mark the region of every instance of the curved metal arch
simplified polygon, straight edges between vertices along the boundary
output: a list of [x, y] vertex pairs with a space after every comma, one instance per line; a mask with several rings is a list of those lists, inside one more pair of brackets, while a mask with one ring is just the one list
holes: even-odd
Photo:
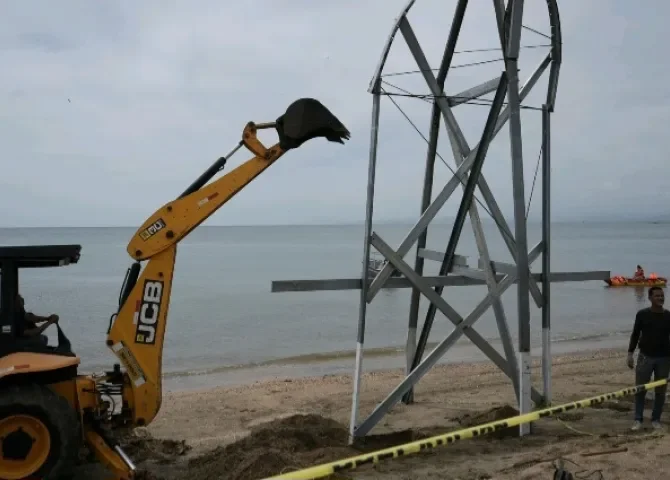
[[[559, 72], [562, 61], [562, 39], [560, 18], [557, 0], [546, 0], [548, 11], [550, 26], [551, 60], [548, 88], [546, 103], [550, 112], [553, 112], [557, 93]], [[380, 80], [384, 67], [397, 32], [399, 30], [402, 19], [406, 17], [416, 0], [409, 0], [397, 18], [385, 43], [381, 54], [368, 88], [368, 93], [379, 94]]]
[[559, 72], [562, 61], [562, 38], [560, 18], [557, 0], [547, 0], [551, 31], [550, 35], [551, 39], [551, 57], [552, 61], [550, 69], [547, 98], [546, 103], [550, 112], [553, 112], [557, 93]]
[[409, 0], [402, 10], [400, 15], [397, 17], [385, 44], [373, 76], [369, 84], [368, 93], [379, 93], [379, 81], [396, 34], [399, 29], [402, 19], [406, 17], [416, 0]]

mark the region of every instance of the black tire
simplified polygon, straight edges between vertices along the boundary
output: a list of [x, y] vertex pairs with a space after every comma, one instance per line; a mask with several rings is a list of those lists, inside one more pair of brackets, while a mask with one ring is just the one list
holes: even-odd
[[12, 415], [27, 415], [38, 419], [48, 430], [50, 437], [50, 450], [47, 458], [37, 472], [29, 476], [47, 480], [59, 480], [71, 477], [81, 445], [81, 436], [79, 416], [66, 399], [58, 395], [45, 386], [34, 384], [4, 386], [0, 392], [0, 421]]

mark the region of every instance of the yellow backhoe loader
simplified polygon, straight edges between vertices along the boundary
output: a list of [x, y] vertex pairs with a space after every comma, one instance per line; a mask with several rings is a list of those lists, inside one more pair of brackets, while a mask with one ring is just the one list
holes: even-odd
[[[159, 412], [162, 398], [162, 354], [178, 243], [285, 153], [316, 137], [343, 144], [351, 135], [344, 125], [321, 103], [314, 99], [304, 98], [296, 101], [275, 122], [260, 124], [249, 122], [244, 129], [241, 141], [228, 155], [217, 160], [176, 199], [160, 207], [136, 232], [126, 249], [134, 261], [127, 271], [121, 290], [118, 311], [110, 317], [106, 343], [119, 360], [112, 370], [101, 375], [83, 375], [78, 373], [80, 359], [72, 350], [68, 339], [58, 323], [58, 346], [54, 347], [21, 335], [25, 314], [19, 294], [19, 273], [21, 269], [58, 266], [77, 263], [81, 252], [81, 245], [53, 245], [0, 247], [0, 479], [8, 480], [41, 479], [56, 480], [70, 476], [81, 447], [86, 445], [116, 480], [129, 480], [136, 477], [136, 466], [119, 445], [116, 432], [150, 424]], [[244, 145], [254, 156], [217, 180], [208, 183], [224, 166], [229, 157]], [[257, 137], [257, 130], [275, 128], [279, 138], [275, 145], [266, 148]]]

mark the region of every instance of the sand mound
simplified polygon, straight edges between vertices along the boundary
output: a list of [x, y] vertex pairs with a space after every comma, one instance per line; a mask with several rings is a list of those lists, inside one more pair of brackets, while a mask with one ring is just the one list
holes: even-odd
[[186, 454], [191, 448], [184, 440], [161, 439], [153, 438], [147, 430], [142, 428], [137, 428], [121, 437], [120, 442], [123, 449], [132, 459], [139, 463], [149, 461], [157, 463], [173, 463], [177, 458]]
[[355, 450], [346, 447], [348, 432], [346, 428], [333, 420], [316, 415], [297, 415], [273, 421], [255, 428], [250, 435], [239, 441], [216, 449], [189, 461], [188, 474], [183, 476], [183, 480], [245, 480], [257, 479], [357, 454]]
[[138, 469], [135, 474], [135, 480], [165, 480], [165, 477], [159, 476], [149, 471], [141, 469]]
[[[471, 414], [467, 414], [459, 418], [454, 419], [464, 428], [471, 428], [486, 423], [502, 420], [519, 415], [518, 410], [508, 405], [492, 408], [481, 412], [476, 412]], [[510, 427], [488, 434], [490, 438], [499, 438], [519, 436], [519, 431], [518, 427]]]
[[357, 442], [355, 448], [347, 446], [348, 429], [336, 421], [317, 415], [296, 415], [272, 421], [254, 428], [248, 436], [234, 443], [220, 447], [201, 456], [191, 459], [188, 463], [188, 474], [183, 475], [179, 480], [255, 480], [349, 457], [426, 437], [426, 433], [419, 433], [408, 430], [379, 435], [369, 435]]

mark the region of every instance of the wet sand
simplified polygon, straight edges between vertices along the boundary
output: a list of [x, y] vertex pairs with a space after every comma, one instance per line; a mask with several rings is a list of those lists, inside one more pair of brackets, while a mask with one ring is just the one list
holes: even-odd
[[[278, 378], [286, 378], [319, 377], [325, 375], [350, 375], [355, 361], [355, 350], [272, 360], [258, 365], [240, 365], [232, 367], [213, 368], [208, 370], [173, 373], [164, 376], [163, 387], [165, 392], [173, 392], [204, 389], [222, 386], [234, 386], [250, 384], [260, 381], [271, 381]], [[552, 351], [555, 356], [577, 352], [607, 349], [623, 349], [627, 347], [629, 339], [628, 335], [615, 334], [610, 336], [597, 336], [552, 342]], [[394, 348], [366, 349], [364, 361], [365, 371], [370, 372], [404, 368], [406, 361], [403, 345]], [[447, 355], [437, 363], [441, 365], [487, 361], [487, 357], [475, 346], [468, 341], [453, 346]], [[500, 340], [490, 340], [491, 345], [499, 351], [504, 351]], [[531, 353], [539, 358], [541, 354], [541, 346], [533, 346]], [[426, 351], [433, 350], [435, 343], [428, 343]]]
[[[170, 480], [257, 479], [361, 453], [346, 445], [346, 433], [350, 415], [352, 382], [350, 374], [271, 380], [236, 386], [167, 393], [160, 414], [151, 426], [139, 434], [156, 438], [150, 449], [131, 448], [134, 458], [156, 478]], [[670, 446], [661, 433], [651, 431], [647, 425], [643, 432], [629, 432], [632, 419], [632, 398], [610, 402], [598, 408], [578, 410], [534, 423], [533, 434], [522, 438], [515, 437], [470, 439], [432, 451], [358, 468], [338, 478], [402, 480], [421, 479], [552, 479], [554, 470], [553, 461], [562, 457], [571, 473], [582, 472], [579, 478], [586, 478], [590, 471], [601, 470], [602, 476], [595, 473], [588, 479], [658, 479], [668, 477], [662, 471], [670, 468]], [[415, 403], [411, 405], [397, 404], [372, 432], [374, 442], [364, 448], [373, 449], [471, 426], [474, 417], [500, 407], [516, 406], [511, 382], [489, 362], [438, 365], [415, 388]], [[625, 366], [625, 348], [555, 356], [553, 372], [554, 404], [572, 401], [633, 386], [633, 372]], [[368, 372], [362, 379], [361, 420], [404, 378], [402, 370]], [[534, 386], [541, 390], [540, 366], [536, 359], [533, 371]], [[159, 439], [184, 440], [191, 450], [163, 442]]]

